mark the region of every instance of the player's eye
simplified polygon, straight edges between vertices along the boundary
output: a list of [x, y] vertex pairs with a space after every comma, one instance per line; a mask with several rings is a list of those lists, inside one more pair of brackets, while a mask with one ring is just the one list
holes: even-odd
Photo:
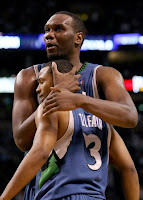
[[38, 80], [39, 84], [43, 84], [44, 82], [44, 80], [42, 79], [40, 79]]
[[50, 28], [46, 27], [48, 28], [45, 28], [44, 32], [45, 30], [45, 34], [46, 33], [50, 31]]
[[62, 30], [62, 28], [63, 27], [59, 26], [55, 28], [56, 33], [57, 32]]

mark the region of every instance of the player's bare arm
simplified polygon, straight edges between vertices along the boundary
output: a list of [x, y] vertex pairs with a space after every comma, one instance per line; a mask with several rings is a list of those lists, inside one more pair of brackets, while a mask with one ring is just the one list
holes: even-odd
[[139, 200], [139, 191], [140, 191], [138, 174], [133, 161], [124, 142], [120, 136], [117, 132], [113, 127], [111, 127], [112, 129], [110, 149], [110, 163], [117, 169], [120, 174], [122, 183], [123, 192], [126, 200]]
[[95, 115], [105, 121], [113, 125], [114, 125], [127, 128], [132, 128], [136, 126], [138, 118], [137, 111], [133, 102], [130, 96], [126, 90], [123, 83], [123, 79], [120, 73], [116, 70], [112, 68], [108, 67], [99, 67], [97, 70], [97, 84], [98, 88], [102, 89], [104, 93], [107, 100], [97, 99], [98, 98], [95, 99], [91, 97], [80, 94], [75, 93], [71, 94], [71, 93], [67, 91], [55, 92], [55, 94], [50, 95], [47, 99], [46, 105], [44, 109], [44, 113], [45, 115], [59, 110], [69, 110], [81, 107], [82, 108], [88, 112], [89, 112]]
[[13, 133], [14, 138], [15, 142], [19, 149], [23, 151], [27, 151], [31, 147], [36, 130], [35, 119], [35, 113], [34, 113], [37, 108], [36, 92], [36, 78], [35, 73], [33, 67], [29, 67], [31, 68], [24, 69], [19, 72], [16, 78], [14, 89], [14, 99], [12, 115]]
[[114, 68], [110, 67], [99, 67], [97, 70], [97, 86], [100, 91], [100, 88], [103, 92], [105, 96], [105, 100], [106, 99], [110, 101], [110, 103], [114, 103], [115, 101], [115, 105], [113, 104], [113, 111], [111, 107], [111, 112], [115, 112], [113, 116], [118, 115], [118, 120], [121, 116], [124, 123], [126, 128], [127, 127], [131, 128], [137, 125], [138, 117], [137, 110], [131, 97], [125, 88], [123, 78], [120, 72]]
[[2, 194], [0, 198], [2, 200], [11, 200], [21, 189], [25, 187], [26, 184], [34, 178], [37, 173], [40, 169], [46, 162], [50, 153], [54, 146], [57, 139], [58, 121], [56, 115], [57, 114], [54, 114], [48, 117], [44, 117], [40, 114], [42, 109], [42, 105], [41, 104], [35, 114], [36, 116], [36, 120], [37, 130], [34, 139], [32, 147], [28, 153], [26, 155], [17, 169], [14, 175], [10, 181]]

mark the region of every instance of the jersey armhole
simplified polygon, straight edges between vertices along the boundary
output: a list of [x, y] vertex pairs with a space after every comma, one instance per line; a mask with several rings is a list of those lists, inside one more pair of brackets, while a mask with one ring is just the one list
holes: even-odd
[[93, 75], [92, 83], [93, 93], [93, 97], [96, 98], [100, 98], [99, 95], [99, 93], [97, 87], [96, 77], [97, 69], [103, 65], [98, 65], [98, 66], [94, 68]]

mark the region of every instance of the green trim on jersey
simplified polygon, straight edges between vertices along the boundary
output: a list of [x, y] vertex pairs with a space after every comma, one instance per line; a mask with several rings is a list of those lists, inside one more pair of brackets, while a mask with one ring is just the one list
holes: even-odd
[[77, 74], [79, 74], [87, 67], [88, 63], [89, 62], [85, 62], [81, 67], [76, 73]]
[[47, 168], [42, 172], [41, 177], [39, 181], [39, 187], [41, 190], [41, 188], [45, 182], [58, 172], [59, 168], [57, 164], [56, 163], [57, 161], [54, 155], [55, 154], [53, 154], [49, 161], [49, 163], [48, 168]]

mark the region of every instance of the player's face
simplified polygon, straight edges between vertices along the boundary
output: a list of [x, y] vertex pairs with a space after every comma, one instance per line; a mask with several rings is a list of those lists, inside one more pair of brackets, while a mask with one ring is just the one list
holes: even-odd
[[69, 60], [70, 60], [70, 58], [73, 54], [73, 53], [75, 46], [75, 34], [74, 29], [72, 24], [72, 20], [73, 20], [70, 16], [63, 14], [55, 14], [48, 20], [44, 28], [45, 31], [44, 38], [45, 45], [48, 58], [51, 60], [59, 58], [63, 58]]
[[49, 67], [46, 67], [42, 69], [41, 70], [39, 74], [38, 84], [39, 82], [39, 84], [36, 90], [36, 91], [38, 94], [38, 96], [40, 100], [40, 102], [44, 102], [42, 101], [47, 97], [51, 90], [50, 91], [50, 87], [54, 86], [53, 85], [53, 80], [52, 75], [49, 71]]

